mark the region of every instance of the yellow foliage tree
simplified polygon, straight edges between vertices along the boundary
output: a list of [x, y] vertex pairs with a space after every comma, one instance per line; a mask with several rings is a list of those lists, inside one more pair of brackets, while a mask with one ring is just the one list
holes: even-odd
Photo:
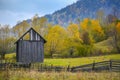
[[86, 18], [80, 23], [81, 28], [86, 31], [91, 32], [95, 31], [99, 33], [99, 34], [103, 34], [104, 33], [100, 25], [98, 20], [94, 20]]
[[120, 33], [120, 22], [118, 22], [116, 26], [117, 32]]
[[[95, 41], [95, 39], [96, 41], [98, 37], [99, 39], [99, 37], [104, 35], [104, 32], [101, 26], [100, 25], [98, 20], [90, 19], [86, 18], [81, 22], [80, 23], [80, 30], [83, 32], [80, 32], [84, 34], [84, 33], [88, 34], [89, 39], [91, 43]], [[83, 35], [82, 37], [84, 37]], [[86, 35], [86, 37], [87, 37], [87, 36]], [[84, 42], [84, 41], [83, 40], [83, 42]]]
[[39, 18], [38, 16], [34, 16], [32, 20], [32, 26], [37, 32], [43, 36], [46, 34], [47, 28], [47, 19], [44, 17]]
[[62, 52], [65, 48], [67, 46], [63, 45], [65, 44], [65, 39], [67, 34], [66, 33], [65, 29], [62, 27], [58, 25], [56, 25], [54, 26], [50, 28], [49, 27], [48, 34], [44, 37], [46, 37], [47, 42], [45, 46], [45, 51], [46, 49], [47, 53], [51, 55], [52, 58], [53, 56], [53, 54]]
[[24, 33], [30, 28], [29, 23], [28, 25], [27, 21], [24, 20], [24, 21], [16, 25], [13, 29], [16, 36], [19, 37]]
[[78, 42], [76, 41], [81, 42], [81, 38], [78, 25], [76, 24], [70, 24], [67, 28], [68, 33], [69, 37], [70, 38], [75, 41]]
[[67, 28], [68, 39], [67, 40], [67, 45], [66, 45], [68, 49], [68, 52], [70, 56], [74, 56], [73, 55], [76, 51], [76, 46], [81, 45], [82, 40], [81, 39], [79, 28], [80, 27], [76, 24], [71, 23], [70, 25], [69, 23], [69, 26]]
[[117, 22], [116, 26], [116, 30], [114, 30], [114, 32], [113, 35], [114, 33], [113, 37], [114, 43], [116, 48], [119, 53], [120, 51], [120, 22]]

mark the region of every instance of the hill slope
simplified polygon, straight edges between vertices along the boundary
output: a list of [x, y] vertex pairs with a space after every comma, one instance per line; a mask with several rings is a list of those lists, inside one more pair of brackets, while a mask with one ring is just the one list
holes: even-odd
[[114, 50], [112, 38], [108, 38], [108, 39], [102, 41], [95, 44], [94, 45], [95, 47], [105, 53], [109, 53]]

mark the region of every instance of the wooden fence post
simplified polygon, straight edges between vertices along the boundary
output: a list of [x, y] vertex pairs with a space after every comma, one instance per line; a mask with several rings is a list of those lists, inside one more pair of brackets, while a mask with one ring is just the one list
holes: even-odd
[[2, 60], [0, 60], [0, 70], [2, 70]]
[[92, 71], [96, 70], [95, 69], [95, 61], [93, 61]]
[[70, 65], [68, 65], [67, 70], [69, 73], [70, 69]]
[[46, 64], [44, 64], [44, 68], [43, 66], [44, 71], [46, 71]]
[[53, 69], [53, 65], [51, 63], [51, 67], [50, 71], [54, 70]]
[[112, 60], [110, 60], [110, 70], [112, 70]]
[[42, 63], [40, 67], [41, 70], [40, 70], [42, 73]]
[[28, 66], [29, 69], [29, 73], [31, 70], [31, 63], [29, 63], [29, 68]]
[[33, 62], [33, 71], [34, 69], [35, 64]]
[[74, 68], [72, 66], [71, 71], [72, 73], [74, 69]]
[[39, 71], [39, 62], [37, 65], [37, 71]]

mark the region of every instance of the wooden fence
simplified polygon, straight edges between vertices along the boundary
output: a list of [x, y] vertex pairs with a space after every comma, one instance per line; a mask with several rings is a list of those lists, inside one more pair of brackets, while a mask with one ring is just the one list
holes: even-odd
[[0, 61], [0, 71], [9, 70], [7, 69], [12, 70], [18, 70], [31, 71], [32, 70], [44, 72], [42, 71], [58, 71], [56, 72], [61, 71], [68, 71], [69, 70], [69, 66], [64, 67], [60, 66], [55, 66], [51, 64], [50, 65], [46, 64], [48, 65], [44, 64], [36, 63], [28, 63], [30, 64], [24, 63], [15, 63], [14, 61], [14, 63], [8, 60], [9, 61]]
[[32, 64], [15, 63], [8, 61], [0, 61], [0, 69], [1, 71], [8, 70], [8, 69], [11, 70], [22, 70], [29, 71], [34, 70], [42, 72], [47, 71], [58, 71], [56, 72], [63, 71], [69, 71], [73, 72], [82, 71], [105, 71], [103, 70], [111, 71], [115, 71], [120, 72], [120, 60], [108, 60], [110, 61], [95, 62], [94, 62], [91, 64], [84, 65], [80, 66], [70, 67], [69, 65], [65, 67], [61, 66], [55, 66], [51, 64], [51, 65], [42, 64], [38, 63]]
[[105, 70], [112, 71], [120, 72], [120, 60], [111, 60], [107, 61], [104, 61], [95, 63], [94, 61], [92, 64], [89, 64], [80, 66], [72, 67], [71, 70], [72, 72], [81, 71], [101, 71]]

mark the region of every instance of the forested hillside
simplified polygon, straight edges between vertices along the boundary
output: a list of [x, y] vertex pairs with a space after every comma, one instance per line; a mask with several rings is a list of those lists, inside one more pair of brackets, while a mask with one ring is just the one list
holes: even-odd
[[[120, 15], [119, 16], [118, 14], [120, 14], [120, 2], [119, 0], [78, 0], [77, 2], [67, 6], [66, 7], [56, 11], [54, 13], [50, 14], [46, 14], [45, 16], [39, 17], [37, 18], [41, 18], [43, 17], [47, 18], [48, 22], [54, 24], [58, 24], [64, 27], [68, 26], [70, 22], [71, 23], [77, 23], [85, 18], [89, 18], [94, 19], [98, 18], [99, 19], [105, 18], [106, 16], [110, 17], [112, 14], [116, 14], [118, 15], [119, 19], [120, 17]], [[27, 19], [27, 22], [29, 23], [33, 20], [31, 19]], [[116, 11], [115, 13], [113, 12]]]
[[[117, 11], [120, 11], [120, 6], [119, 8], [120, 4], [120, 1], [118, 0], [79, 0], [75, 3], [73, 3], [73, 4], [66, 7], [53, 13], [53, 14], [48, 15], [44, 16], [48, 19], [48, 21], [53, 23], [54, 24], [59, 24], [63, 26], [67, 26], [68, 24], [72, 22], [76, 23], [80, 20], [83, 20], [85, 18], [90, 18], [94, 19], [98, 17], [99, 14], [101, 17], [106, 16], [109, 14], [110, 14], [114, 11], [111, 10], [114, 9]], [[119, 17], [120, 19], [120, 14]]]

